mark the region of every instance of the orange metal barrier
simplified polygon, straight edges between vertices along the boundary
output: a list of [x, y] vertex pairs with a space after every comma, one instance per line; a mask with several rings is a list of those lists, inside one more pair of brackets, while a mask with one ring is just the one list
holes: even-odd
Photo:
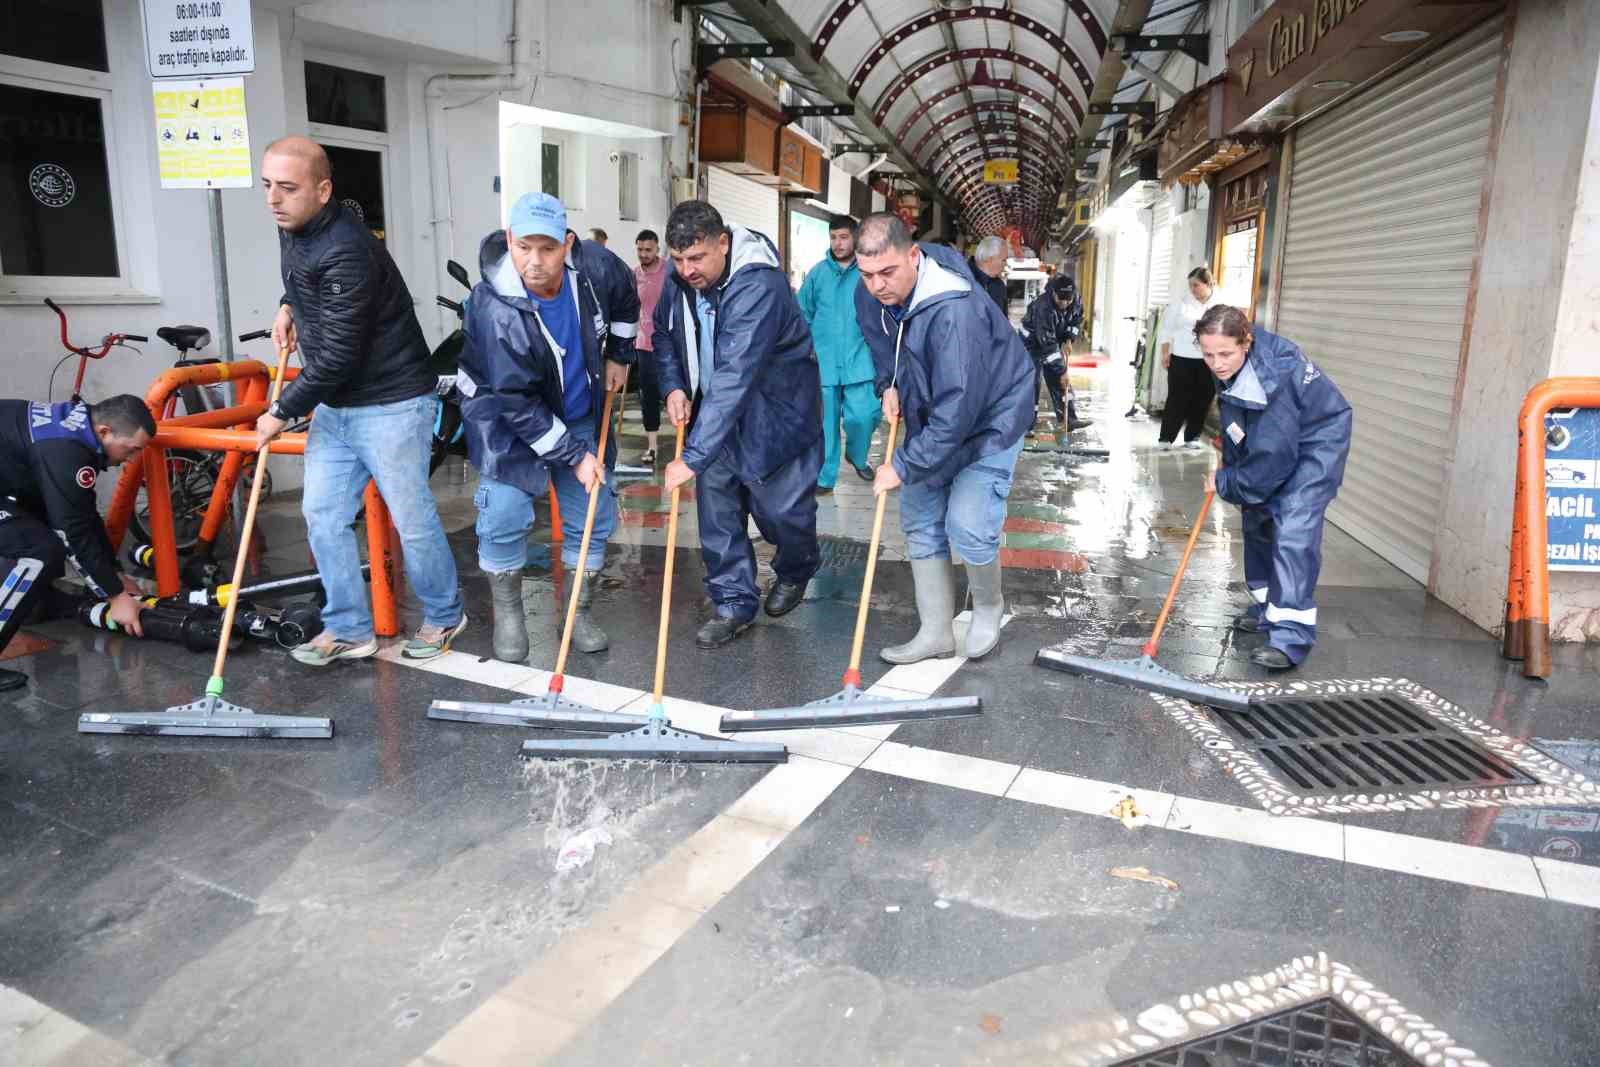
[[1600, 377], [1559, 377], [1546, 380], [1527, 392], [1518, 420], [1518, 458], [1502, 653], [1506, 659], [1522, 660], [1524, 677], [1550, 677], [1548, 544], [1545, 508], [1545, 417], [1555, 408], [1600, 408]]

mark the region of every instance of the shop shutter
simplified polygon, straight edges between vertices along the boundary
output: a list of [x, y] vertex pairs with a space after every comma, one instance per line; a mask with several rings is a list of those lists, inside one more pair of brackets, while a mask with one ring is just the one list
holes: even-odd
[[765, 235], [777, 246], [780, 240], [779, 198], [777, 190], [712, 166], [708, 173], [708, 195], [710, 204], [717, 209], [727, 224], [755, 230]]
[[1294, 141], [1277, 332], [1298, 344], [1334, 381], [1354, 408], [1354, 437], [1343, 486], [1329, 513], [1330, 520], [1414, 578], [1426, 582], [1442, 506], [1444, 471], [1488, 152], [1501, 43], [1501, 20], [1496, 18], [1300, 129]]
[[1147, 302], [1151, 310], [1162, 310], [1172, 298], [1171, 290], [1174, 234], [1170, 199], [1165, 191], [1160, 191], [1153, 206], [1151, 260]]

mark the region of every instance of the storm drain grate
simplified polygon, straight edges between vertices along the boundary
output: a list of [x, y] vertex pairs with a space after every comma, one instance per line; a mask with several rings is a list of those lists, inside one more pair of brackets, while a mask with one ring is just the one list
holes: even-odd
[[1332, 998], [1324, 998], [1154, 1053], [1117, 1061], [1112, 1067], [1408, 1067], [1419, 1063]]
[[1248, 713], [1209, 708], [1220, 725], [1304, 797], [1388, 790], [1403, 792], [1539, 784], [1536, 779], [1472, 739], [1437, 720], [1416, 703], [1392, 691], [1316, 697], [1255, 697]]

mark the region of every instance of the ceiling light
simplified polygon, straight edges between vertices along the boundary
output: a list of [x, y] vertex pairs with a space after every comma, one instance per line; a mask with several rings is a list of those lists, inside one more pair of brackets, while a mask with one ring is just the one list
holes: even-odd
[[1353, 84], [1350, 80], [1336, 79], [1314, 82], [1311, 87], [1318, 90], [1342, 90], [1350, 88]]
[[1380, 35], [1380, 40], [1393, 44], [1413, 43], [1424, 40], [1430, 36], [1429, 31], [1415, 30], [1397, 30]]

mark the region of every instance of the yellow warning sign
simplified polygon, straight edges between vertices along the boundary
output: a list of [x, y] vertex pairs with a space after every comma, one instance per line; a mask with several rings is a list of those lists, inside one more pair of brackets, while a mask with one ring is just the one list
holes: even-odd
[[163, 80], [152, 84], [161, 188], [193, 189], [200, 188], [252, 187], [254, 181], [242, 77], [184, 81]]
[[984, 166], [983, 179], [985, 183], [994, 184], [1015, 184], [1018, 180], [1018, 159], [992, 159], [985, 162]]

